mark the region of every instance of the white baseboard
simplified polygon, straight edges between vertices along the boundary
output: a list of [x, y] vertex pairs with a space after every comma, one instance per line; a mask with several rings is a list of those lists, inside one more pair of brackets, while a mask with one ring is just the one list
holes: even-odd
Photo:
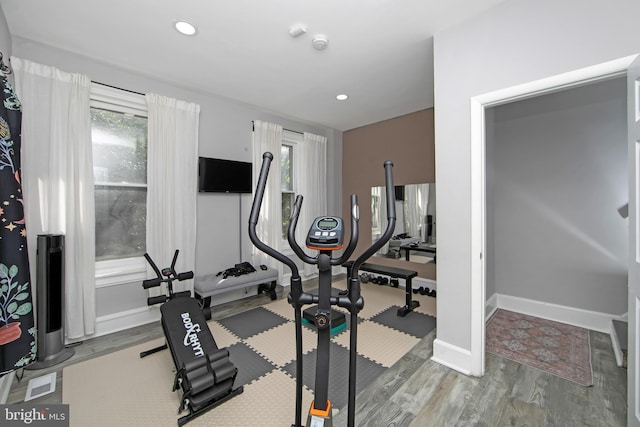
[[1, 377], [0, 378], [0, 404], [4, 404], [7, 402], [8, 398], [15, 375], [15, 372], [11, 372]]
[[433, 361], [455, 370], [465, 375], [471, 375], [471, 355], [470, 351], [453, 345], [436, 338], [433, 344], [433, 355], [432, 359]]
[[489, 319], [495, 312], [498, 308], [498, 301], [497, 296], [498, 295], [494, 294], [486, 301], [485, 306], [485, 319]]
[[496, 294], [486, 302], [493, 300], [492, 299], [495, 295], [496, 299], [496, 307], [502, 309], [521, 313], [568, 324], [609, 334], [612, 330], [612, 320], [620, 316], [604, 313], [576, 308], [511, 296], [500, 294]]

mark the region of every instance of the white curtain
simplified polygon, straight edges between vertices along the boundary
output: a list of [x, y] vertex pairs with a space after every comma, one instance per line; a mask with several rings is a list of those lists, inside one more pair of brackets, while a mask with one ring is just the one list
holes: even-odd
[[[147, 252], [160, 268], [169, 266], [176, 248], [180, 251], [176, 265], [176, 272], [194, 271], [195, 266], [197, 203], [198, 133], [200, 105], [153, 94], [147, 94], [148, 114], [147, 203], [147, 213], [146, 236]], [[193, 290], [193, 280], [175, 283], [177, 290]]]
[[428, 184], [414, 184], [405, 186], [405, 201], [404, 206], [405, 232], [410, 236], [420, 238], [421, 241], [425, 241], [424, 230], [427, 212], [426, 211], [427, 207], [424, 203], [428, 200], [429, 189]]
[[[262, 164], [264, 152], [271, 152], [274, 157], [271, 165], [259, 218], [256, 228], [257, 235], [263, 242], [275, 249], [281, 250], [280, 245], [282, 238], [282, 227], [281, 218], [282, 214], [281, 195], [281, 171], [280, 158], [283, 129], [280, 125], [259, 121], [254, 121], [253, 142], [253, 169], [254, 189], [256, 185]], [[278, 261], [268, 256], [253, 246], [253, 265], [267, 265], [278, 270], [280, 280], [284, 270], [283, 265]]]
[[[294, 169], [294, 182], [298, 193], [304, 196], [303, 203], [297, 226], [296, 238], [302, 248], [306, 249], [304, 243], [309, 229], [313, 220], [319, 216], [328, 215], [327, 208], [327, 202], [326, 153], [327, 137], [304, 132], [302, 146], [298, 146], [298, 153], [300, 161], [296, 161]], [[317, 274], [317, 266], [304, 264], [303, 271], [304, 275]], [[305, 251], [311, 256], [317, 255], [317, 251]], [[350, 221], [350, 218], [344, 220]]]
[[[377, 241], [382, 235], [385, 230], [388, 223], [387, 212], [386, 190], [385, 187], [372, 187], [372, 204], [371, 208], [372, 214], [372, 242]], [[384, 256], [389, 250], [389, 243], [387, 242], [377, 253]]]
[[87, 76], [67, 73], [58, 69], [18, 58], [12, 56], [11, 61], [15, 73], [16, 91], [23, 105], [22, 138], [22, 161], [25, 214], [27, 226], [31, 277], [34, 283], [36, 276], [36, 237], [40, 234], [63, 234], [65, 238], [65, 330], [68, 338], [77, 339], [95, 333], [95, 226], [91, 131], [90, 118], [90, 81]]

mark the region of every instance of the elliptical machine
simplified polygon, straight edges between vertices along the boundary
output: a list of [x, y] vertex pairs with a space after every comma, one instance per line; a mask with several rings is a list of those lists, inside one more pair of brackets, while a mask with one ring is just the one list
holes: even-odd
[[254, 245], [263, 252], [288, 266], [291, 271], [291, 283], [288, 301], [293, 307], [295, 311], [296, 345], [296, 407], [295, 422], [291, 427], [302, 427], [302, 357], [302, 305], [317, 304], [315, 323], [317, 330], [317, 352], [314, 399], [311, 405], [306, 422], [306, 427], [333, 427], [331, 403], [328, 398], [328, 385], [331, 323], [331, 306], [338, 306], [347, 309], [350, 315], [349, 383], [348, 400], [348, 426], [353, 427], [355, 422], [356, 369], [357, 349], [357, 315], [364, 305], [360, 287], [359, 269], [362, 264], [388, 242], [394, 232], [396, 217], [395, 213], [393, 177], [392, 173], [393, 163], [389, 161], [384, 162], [387, 202], [387, 211], [388, 223], [385, 233], [355, 260], [352, 266], [346, 292], [337, 297], [331, 296], [332, 267], [346, 262], [357, 247], [359, 211], [356, 195], [351, 195], [351, 233], [349, 242], [341, 257], [332, 258], [333, 252], [344, 248], [344, 226], [341, 218], [332, 216], [317, 217], [313, 222], [306, 239], [307, 248], [320, 251], [316, 257], [310, 257], [302, 250], [295, 240], [295, 232], [303, 199], [302, 195], [297, 195], [292, 211], [287, 234], [288, 241], [293, 251], [303, 262], [318, 266], [319, 289], [317, 295], [305, 293], [302, 288], [302, 282], [296, 263], [290, 258], [267, 245], [258, 238], [256, 230], [270, 166], [273, 156], [269, 151], [263, 154], [263, 160], [249, 220], [249, 236]]

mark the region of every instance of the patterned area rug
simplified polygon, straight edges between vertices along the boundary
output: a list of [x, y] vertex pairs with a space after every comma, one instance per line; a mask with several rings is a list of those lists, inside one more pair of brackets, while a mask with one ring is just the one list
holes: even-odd
[[[220, 426], [283, 426], [292, 424], [295, 412], [295, 334], [293, 310], [284, 298], [221, 320], [207, 322], [218, 346], [228, 348], [231, 360], [239, 369], [235, 385], [243, 385], [245, 392], [188, 423], [189, 427]], [[176, 425], [179, 394], [170, 392], [175, 372], [169, 351], [162, 351], [140, 360], [139, 352], [163, 343], [162, 339], [66, 367], [63, 371], [63, 402], [69, 404], [71, 427], [104, 426], [168, 427]], [[398, 317], [396, 313], [405, 298], [404, 290], [369, 283], [362, 288], [365, 305], [358, 322], [357, 391], [361, 390], [401, 358], [435, 327], [435, 298], [419, 295], [413, 296], [421, 305], [405, 317]], [[334, 408], [334, 416], [347, 405], [349, 326], [332, 337], [330, 347], [329, 397]], [[311, 327], [303, 327], [304, 370], [303, 413], [307, 411], [313, 398], [316, 348], [316, 333]], [[344, 289], [344, 282], [334, 284], [339, 289]]]
[[498, 309], [489, 320], [486, 329], [487, 351], [491, 353], [528, 366], [536, 368], [557, 376], [585, 386], [593, 386], [589, 331], [586, 329], [505, 310]]

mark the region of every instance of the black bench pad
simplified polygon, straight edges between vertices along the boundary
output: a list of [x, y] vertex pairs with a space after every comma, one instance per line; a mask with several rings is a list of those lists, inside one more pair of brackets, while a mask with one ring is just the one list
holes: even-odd
[[[419, 301], [412, 301], [412, 279], [418, 275], [416, 271], [381, 265], [367, 263], [363, 263], [360, 267], [360, 270], [379, 274], [383, 274], [395, 278], [400, 278], [406, 281], [405, 297], [406, 301], [404, 306], [398, 309], [398, 316], [403, 317], [416, 308], [420, 306]], [[341, 265], [347, 269], [350, 278], [352, 274], [353, 261], [348, 261]]]

